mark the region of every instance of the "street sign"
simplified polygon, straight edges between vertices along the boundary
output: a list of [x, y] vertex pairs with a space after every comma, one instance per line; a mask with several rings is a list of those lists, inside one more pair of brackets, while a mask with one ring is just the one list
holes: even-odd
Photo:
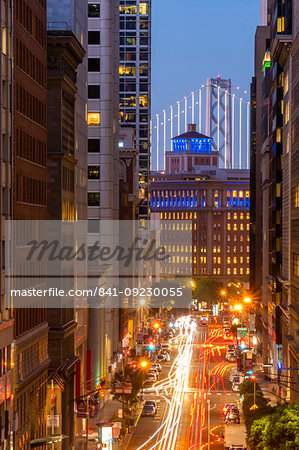
[[59, 426], [59, 415], [47, 415], [47, 427], [51, 428], [52, 426], [56, 428], [60, 427]]
[[246, 337], [247, 335], [247, 328], [237, 328], [237, 339], [239, 339], [243, 337]]
[[87, 404], [85, 400], [84, 399], [80, 399], [78, 400], [77, 401], [77, 417], [80, 418], [86, 418], [87, 416]]

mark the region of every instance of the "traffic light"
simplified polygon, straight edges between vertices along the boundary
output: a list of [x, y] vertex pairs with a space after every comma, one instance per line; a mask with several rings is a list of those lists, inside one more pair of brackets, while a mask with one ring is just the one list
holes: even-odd
[[133, 372], [135, 372], [137, 368], [137, 364], [138, 363], [134, 362], [131, 364], [131, 368], [133, 369]]
[[131, 349], [127, 349], [129, 350], [126, 350], [126, 356], [131, 356]]
[[255, 375], [251, 375], [250, 378], [252, 381], [255, 381], [256, 377]]
[[243, 340], [241, 340], [240, 344], [240, 348], [243, 349], [245, 349], [246, 345], [245, 346], [245, 341]]
[[156, 348], [155, 347], [153, 343], [153, 341], [149, 341], [148, 346], [148, 350], [152, 351]]

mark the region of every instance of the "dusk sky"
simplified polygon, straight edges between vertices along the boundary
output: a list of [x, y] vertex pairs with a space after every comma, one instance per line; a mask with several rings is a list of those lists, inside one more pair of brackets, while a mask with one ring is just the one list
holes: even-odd
[[232, 84], [248, 90], [253, 72], [254, 50], [254, 37], [256, 26], [260, 24], [260, 0], [152, 0], [152, 116], [180, 100], [185, 96], [205, 83], [207, 77], [216, 77], [219, 73], [222, 78], [232, 78]]

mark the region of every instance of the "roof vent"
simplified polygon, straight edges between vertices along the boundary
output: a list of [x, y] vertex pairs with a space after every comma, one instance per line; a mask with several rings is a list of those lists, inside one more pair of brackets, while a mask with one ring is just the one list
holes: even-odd
[[188, 132], [194, 132], [192, 131], [196, 132], [196, 124], [188, 124]]

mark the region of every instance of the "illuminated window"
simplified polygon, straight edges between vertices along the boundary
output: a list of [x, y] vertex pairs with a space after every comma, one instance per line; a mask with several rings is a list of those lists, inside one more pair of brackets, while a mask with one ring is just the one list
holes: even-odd
[[244, 225], [242, 222], [240, 225], [240, 230], [243, 231], [244, 229]]
[[234, 220], [237, 220], [238, 218], [238, 214], [236, 211], [234, 214]]
[[88, 179], [100, 179], [100, 166], [88, 166]]
[[243, 191], [239, 191], [239, 198], [243, 198], [244, 196], [244, 192]]
[[227, 214], [227, 218], [229, 221], [231, 217], [231, 213], [229, 211]]
[[246, 275], [249, 275], [250, 273], [250, 269], [248, 268], [246, 268]]
[[240, 213], [240, 220], [243, 220], [244, 218], [244, 214], [242, 213], [244, 212]]
[[250, 224], [247, 224], [246, 227], [247, 231], [251, 230], [250, 229]]
[[236, 253], [237, 251], [237, 246], [234, 246], [233, 251], [233, 253]]
[[216, 253], [217, 251], [217, 246], [214, 246], [213, 248], [213, 252]]
[[227, 230], [231, 230], [231, 225], [229, 222], [227, 225]]
[[229, 241], [231, 240], [231, 236], [229, 234], [227, 237], [228, 242]]
[[6, 31], [6, 27], [4, 26], [2, 26], [2, 53], [6, 55], [7, 51], [7, 44], [6, 35], [7, 35]]
[[220, 253], [221, 249], [219, 245], [218, 248], [218, 253]]
[[276, 140], [277, 142], [281, 142], [281, 128], [277, 128], [276, 131]]
[[244, 269], [242, 268], [240, 268], [240, 275], [243, 275], [244, 273]]
[[246, 246], [246, 250], [248, 254], [250, 251], [250, 247], [248, 246]]
[[237, 231], [238, 229], [237, 223], [234, 223], [234, 231]]
[[213, 257], [213, 263], [216, 264], [217, 262], [217, 257]]
[[250, 191], [248, 191], [250, 190], [246, 191], [246, 198], [249, 198], [250, 196]]
[[240, 256], [240, 264], [243, 264], [244, 260], [244, 259], [243, 255], [241, 258]]
[[243, 251], [244, 247], [242, 246], [240, 246], [240, 252], [243, 253]]
[[295, 188], [295, 192], [294, 201], [295, 208], [298, 208], [299, 206], [299, 186], [298, 184]]
[[233, 271], [234, 275], [237, 275], [237, 268], [234, 268]]
[[216, 275], [217, 273], [217, 271], [215, 267], [213, 270], [213, 274]]
[[286, 125], [289, 121], [290, 117], [290, 108], [289, 101], [287, 101], [285, 108], [285, 123]]
[[231, 262], [231, 258], [229, 257], [227, 257], [227, 264], [230, 264]]
[[237, 197], [237, 192], [235, 189], [233, 192], [233, 197]]
[[249, 220], [250, 218], [250, 213], [246, 213], [246, 219]]
[[230, 246], [227, 246], [227, 251], [229, 254], [230, 250]]
[[217, 259], [217, 263], [220, 264], [221, 264], [221, 257], [218, 257]]
[[144, 108], [148, 107], [148, 96], [146, 95], [140, 95], [139, 98], [139, 106], [142, 107], [146, 107]]
[[227, 275], [230, 275], [231, 273], [231, 269], [229, 268], [227, 268]]
[[237, 240], [237, 235], [234, 235], [234, 242], [238, 241]]
[[284, 74], [284, 95], [286, 95], [288, 91], [289, 87], [289, 74], [287, 70]]
[[140, 3], [139, 7], [139, 11], [141, 15], [147, 15], [148, 13], [148, 4], [146, 3]]
[[233, 263], [236, 264], [237, 264], [237, 257], [234, 257], [233, 259]]
[[100, 124], [100, 113], [98, 112], [88, 112], [88, 117], [87, 122], [89, 126], [99, 126]]

